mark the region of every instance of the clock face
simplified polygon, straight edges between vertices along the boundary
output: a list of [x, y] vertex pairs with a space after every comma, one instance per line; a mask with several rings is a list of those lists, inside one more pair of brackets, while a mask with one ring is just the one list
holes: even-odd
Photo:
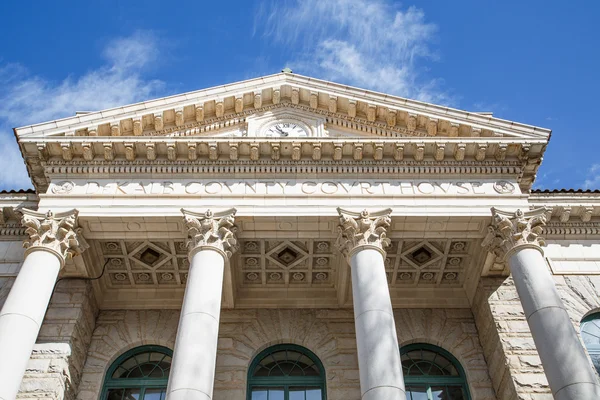
[[281, 122], [270, 126], [264, 131], [264, 135], [268, 137], [305, 137], [309, 135], [304, 128], [293, 122]]

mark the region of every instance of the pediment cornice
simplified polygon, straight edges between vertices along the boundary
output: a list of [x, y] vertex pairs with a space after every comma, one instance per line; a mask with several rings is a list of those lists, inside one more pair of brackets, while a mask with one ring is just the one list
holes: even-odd
[[184, 130], [243, 119], [248, 115], [283, 106], [297, 108], [327, 116], [333, 122], [363, 124], [372, 128], [410, 136], [484, 137], [488, 136], [534, 138], [549, 138], [550, 130], [498, 119], [488, 115], [468, 112], [350, 87], [293, 74], [283, 73], [275, 75], [107, 110], [82, 114], [63, 119], [15, 129], [18, 138], [55, 136], [158, 136]]
[[[292, 74], [283, 73], [238, 83], [103, 111], [83, 114], [61, 120], [15, 129], [15, 133], [36, 189], [41, 193], [47, 189], [49, 180], [47, 167], [100, 163], [106, 165], [116, 162], [152, 164], [162, 162], [174, 163], [249, 162], [310, 162], [318, 164], [325, 161], [362, 163], [390, 161], [401, 165], [430, 162], [445, 166], [454, 163], [497, 163], [498, 168], [507, 162], [517, 165], [519, 181], [523, 192], [530, 189], [550, 134], [549, 130], [501, 120], [490, 116], [462, 111], [345, 86]], [[223, 133], [237, 127], [241, 132], [248, 125], [247, 118], [281, 109], [287, 109], [315, 115], [329, 128], [353, 133], [354, 137], [314, 137], [300, 138], [222, 137]]]

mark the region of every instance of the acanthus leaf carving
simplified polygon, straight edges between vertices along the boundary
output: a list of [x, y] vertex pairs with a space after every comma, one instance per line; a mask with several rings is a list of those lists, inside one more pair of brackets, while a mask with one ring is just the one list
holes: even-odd
[[492, 223], [488, 228], [488, 233], [481, 245], [496, 256], [496, 262], [501, 263], [505, 262], [507, 256], [517, 249], [525, 247], [541, 249], [541, 247], [545, 245], [545, 241], [541, 235], [546, 224], [548, 209], [544, 207], [523, 212], [520, 208], [514, 212], [505, 211], [492, 208]]
[[352, 255], [355, 249], [365, 246], [375, 247], [385, 253], [385, 248], [389, 246], [391, 242], [387, 235], [387, 231], [391, 224], [391, 209], [387, 209], [372, 213], [366, 209], [359, 213], [337, 208], [340, 219], [338, 227], [338, 236], [336, 244], [341, 253], [347, 257]]
[[234, 224], [236, 209], [230, 209], [214, 214], [210, 209], [203, 213], [197, 213], [189, 210], [181, 209], [184, 216], [184, 220], [188, 235], [187, 246], [190, 252], [205, 247], [210, 247], [222, 253], [228, 260], [238, 249], [238, 243], [235, 236], [236, 228]]
[[82, 231], [78, 224], [78, 210], [73, 210], [54, 214], [52, 211], [42, 213], [26, 209], [22, 209], [22, 222], [29, 239], [24, 241], [23, 247], [29, 250], [41, 247], [52, 250], [64, 260], [79, 254], [86, 250], [89, 246], [83, 236]]

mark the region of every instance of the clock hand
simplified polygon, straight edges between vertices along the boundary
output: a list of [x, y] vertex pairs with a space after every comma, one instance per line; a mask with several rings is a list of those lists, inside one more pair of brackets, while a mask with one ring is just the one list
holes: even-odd
[[282, 130], [279, 126], [275, 126], [275, 129], [279, 132], [281, 136], [288, 136], [288, 133]]

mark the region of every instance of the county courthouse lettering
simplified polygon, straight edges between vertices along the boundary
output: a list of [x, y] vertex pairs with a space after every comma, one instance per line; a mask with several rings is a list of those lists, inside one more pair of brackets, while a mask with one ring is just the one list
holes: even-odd
[[96, 180], [98, 181], [80, 182], [66, 181], [51, 185], [49, 193], [54, 194], [130, 196], [143, 195], [153, 195], [254, 196], [274, 195], [297, 196], [309, 195], [314, 196], [376, 196], [418, 196], [422, 195], [445, 196], [518, 194], [517, 186], [507, 181], [454, 181], [370, 180], [207, 180], [159, 181], [132, 181]]

